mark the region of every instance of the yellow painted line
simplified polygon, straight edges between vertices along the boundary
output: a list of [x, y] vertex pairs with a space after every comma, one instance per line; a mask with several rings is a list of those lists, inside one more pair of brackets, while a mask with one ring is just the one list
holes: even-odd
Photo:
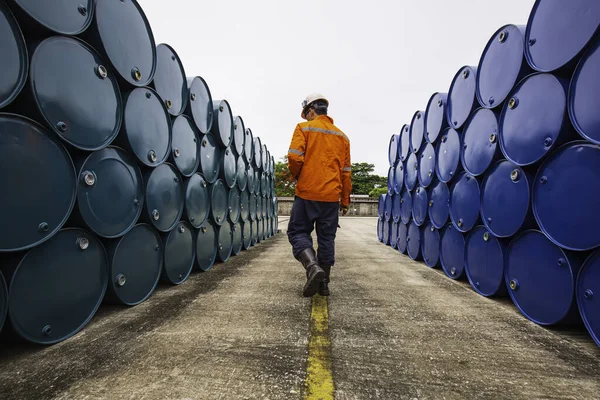
[[331, 343], [329, 335], [328, 310], [328, 306], [327, 297], [318, 295], [312, 296], [312, 305], [310, 327], [310, 335], [307, 369], [305, 400], [333, 400], [334, 396], [334, 387], [331, 364]]

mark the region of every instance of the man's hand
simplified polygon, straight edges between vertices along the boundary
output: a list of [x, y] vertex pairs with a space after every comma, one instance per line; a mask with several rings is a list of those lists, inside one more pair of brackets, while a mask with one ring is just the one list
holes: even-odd
[[345, 216], [346, 215], [348, 211], [348, 207], [346, 206], [340, 205], [340, 211], [341, 211], [343, 216]]

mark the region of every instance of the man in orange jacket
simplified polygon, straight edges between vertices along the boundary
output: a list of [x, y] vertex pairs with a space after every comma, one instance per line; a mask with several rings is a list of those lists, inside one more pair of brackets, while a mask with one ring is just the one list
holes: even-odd
[[[327, 116], [328, 100], [320, 94], [311, 94], [302, 104], [301, 118], [308, 120], [296, 126], [288, 153], [288, 168], [296, 180], [296, 194], [289, 221], [287, 235], [293, 249], [293, 256], [301, 262], [306, 270], [307, 280], [302, 291], [305, 297], [312, 297], [317, 291], [324, 296], [330, 295], [328, 286], [331, 267], [334, 265], [334, 245], [339, 217], [338, 208], [345, 216], [349, 206], [352, 186], [351, 177], [350, 144], [348, 137], [333, 124], [333, 119]], [[318, 257], [314, 249], [311, 234], [316, 225]]]

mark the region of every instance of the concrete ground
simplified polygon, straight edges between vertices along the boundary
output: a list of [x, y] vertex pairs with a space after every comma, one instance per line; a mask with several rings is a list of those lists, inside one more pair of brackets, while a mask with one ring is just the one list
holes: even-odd
[[[132, 308], [103, 306], [89, 325], [75, 337], [52, 347], [0, 343], [0, 399], [301, 399], [305, 394], [311, 301], [300, 296], [305, 272], [292, 257], [282, 222], [281, 233], [206, 273], [196, 273], [181, 287], [161, 286], [147, 302]], [[330, 359], [336, 399], [600, 399], [600, 350], [583, 329], [545, 329], [524, 319], [508, 299], [490, 300], [477, 295], [466, 282], [455, 282], [377, 242], [375, 218], [341, 218], [336, 244], [337, 262], [332, 277], [329, 311]]]

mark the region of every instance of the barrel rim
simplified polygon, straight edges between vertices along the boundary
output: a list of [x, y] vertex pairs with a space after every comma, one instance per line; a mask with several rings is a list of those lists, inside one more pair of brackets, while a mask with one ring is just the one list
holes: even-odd
[[600, 346], [600, 332], [594, 332], [592, 329], [591, 324], [584, 310], [586, 307], [583, 299], [581, 295], [582, 288], [581, 285], [583, 285], [583, 275], [587, 270], [595, 259], [600, 259], [600, 249], [598, 249], [589, 254], [582, 265], [578, 273], [575, 285], [575, 289], [577, 301], [577, 305], [579, 313], [584, 324], [588, 332], [597, 345]]
[[466, 241], [464, 233], [456, 229], [452, 222], [448, 222], [441, 230], [440, 239], [440, 263], [445, 274], [449, 278], [453, 280], [457, 280], [461, 279], [465, 272], [464, 257], [463, 258], [463, 262], [462, 269], [460, 273], [453, 276], [448, 269], [445, 262], [443, 256], [442, 247], [442, 242], [444, 237], [447, 233], [447, 231], [451, 229], [455, 231], [462, 237], [464, 245], [463, 248], [463, 253], [464, 255], [466, 245]]
[[[423, 256], [423, 260], [426, 266], [433, 269], [440, 265], [440, 255], [439, 246], [441, 242], [440, 231], [439, 229], [435, 227], [431, 221], [424, 225], [422, 234], [421, 247], [421, 253]], [[430, 230], [431, 232], [435, 232], [438, 242], [438, 255], [436, 263], [431, 263], [425, 255], [425, 239], [427, 230]], [[433, 230], [430, 229], [433, 228]]]
[[[216, 260], [218, 247], [217, 249], [218, 239], [217, 227], [211, 219], [206, 219], [205, 223], [201, 227], [200, 229], [196, 230], [196, 240], [195, 245], [196, 259], [196, 263], [197, 269], [202, 272], [206, 272], [211, 270], [214, 266]], [[210, 225], [213, 231], [214, 235], [214, 241], [215, 241], [209, 265], [205, 269], [199, 264], [198, 249], [199, 245], [198, 244], [201, 238], [200, 231], [208, 225]]]
[[[437, 224], [432, 217], [432, 212], [433, 206], [428, 207], [428, 214], [429, 220], [436, 229], [441, 230], [447, 225], [449, 217], [449, 209], [446, 204], [446, 208], [448, 211], [448, 215], [445, 221], [441, 224]], [[438, 179], [430, 185], [428, 195], [428, 199], [431, 200], [431, 191], [439, 184], [445, 186], [445, 191], [448, 195], [448, 200], [450, 196], [450, 190], [447, 183], [446, 183]]]
[[[173, 129], [176, 123], [183, 120], [187, 121], [193, 132], [195, 137], [196, 149], [196, 158], [192, 173], [184, 174], [179, 167], [176, 161], [173, 156], [173, 163], [179, 172], [182, 177], [189, 178], [193, 176], [198, 170], [200, 166], [200, 145], [201, 139], [199, 131], [196, 126], [192, 118], [184, 114], [182, 114], [174, 118], [171, 124]], [[173, 154], [172, 143], [174, 135], [172, 133], [171, 138], [171, 142], [167, 154]]]
[[[156, 52], [158, 58], [158, 48], [163, 47], [167, 48], [171, 53], [171, 57], [174, 56], [180, 70], [181, 74], [183, 78], [183, 85], [187, 90], [187, 75], [181, 59], [178, 54], [172, 46], [168, 44], [163, 42], [156, 46], [157, 49]], [[181, 110], [178, 110], [178, 113], [174, 114], [169, 111], [169, 114], [175, 117], [182, 115], [185, 111], [187, 107], [189, 100], [189, 96], [185, 95], [186, 96], [182, 96], [182, 105]], [[154, 84], [155, 79], [152, 80]], [[154, 77], [156, 77], [156, 71]], [[158, 67], [158, 60], [157, 65]]]
[[461, 140], [462, 145], [460, 148], [460, 163], [462, 164], [463, 170], [469, 174], [474, 177], [478, 177], [484, 175], [490, 168], [493, 165], [495, 156], [500, 152], [498, 140], [496, 141], [495, 146], [494, 155], [491, 159], [490, 162], [484, 171], [476, 174], [467, 166], [467, 162], [465, 160], [465, 154], [464, 150], [467, 143], [466, 144], [467, 133], [471, 124], [476, 117], [481, 113], [486, 112], [484, 113], [491, 112], [495, 119], [497, 128], [497, 136], [500, 136], [500, 129], [499, 114], [496, 110], [484, 107], [479, 107], [473, 111], [463, 126], [463, 130]]
[[[456, 130], [461, 128], [465, 124], [466, 120], [461, 124], [454, 125], [450, 113], [451, 111], [452, 97], [454, 90], [460, 76], [465, 69], [470, 69], [469, 75], [477, 74], [477, 66], [468, 65], [464, 65], [460, 67], [454, 76], [448, 91], [445, 113], [447, 123], [450, 128]], [[474, 95], [473, 103], [477, 102], [476, 96]], [[471, 113], [469, 111], [469, 116]], [[476, 93], [476, 87], [475, 90]]]
[[[479, 224], [481, 218], [480, 214], [481, 202], [481, 186], [477, 178], [473, 176], [465, 171], [461, 171], [457, 176], [455, 181], [454, 181], [449, 189], [450, 190], [449, 203], [449, 211], [450, 221], [458, 231], [464, 234], [468, 233], [472, 229]], [[477, 209], [477, 213], [478, 217], [474, 224], [469, 228], [462, 228], [458, 227], [456, 220], [455, 222], [456, 216], [452, 207], [452, 195], [456, 186], [466, 177], [474, 180], [477, 184], [478, 190], [478, 194], [477, 199], [479, 203], [479, 207]]]
[[[411, 152], [410, 133], [411, 125], [409, 124], [403, 124], [400, 130], [400, 140], [399, 144], [400, 148], [400, 161], [405, 162]], [[408, 148], [405, 153], [404, 145], [403, 147], [402, 143], [403, 139], [405, 135], [408, 135]]]
[[[390, 166], [394, 166], [398, 157], [398, 150], [400, 138], [400, 134], [393, 134], [390, 138], [388, 146], [388, 159]], [[396, 149], [394, 154], [397, 156], [395, 158], [392, 162], [392, 156], [391, 158], [392, 152], [392, 147], [393, 149], [392, 143], [395, 142], [395, 147]]]
[[[446, 113], [448, 93], [442, 92], [435, 92], [429, 99], [427, 105], [424, 116], [424, 138], [427, 143], [434, 145], [437, 140], [441, 134], [447, 126]], [[441, 97], [442, 105], [442, 123], [439, 130], [433, 139], [430, 138], [428, 130], [428, 123], [430, 111], [434, 103], [434, 101], [438, 96]]]
[[[432, 170], [432, 176], [426, 180], [422, 176], [421, 168], [422, 162], [421, 164], [422, 157], [418, 157], [423, 155], [426, 149], [430, 148], [433, 153], [433, 157], [434, 169], [435, 171], [436, 157], [436, 152], [435, 147], [432, 143], [428, 142], [424, 142], [418, 155], [417, 161], [418, 163], [417, 175], [417, 179], [418, 185], [423, 186], [421, 187], [428, 188], [433, 183], [434, 177]], [[423, 184], [429, 179], [429, 183], [427, 185]]]
[[56, 27], [51, 27], [50, 25], [43, 22], [33, 15], [20, 4], [19, 0], [13, 0], [16, 6], [30, 18], [38, 24], [54, 34], [69, 36], [74, 36], [79, 35], [83, 33], [88, 29], [92, 22], [94, 17], [95, 11], [95, 3], [91, 0], [87, 0], [88, 5], [87, 10], [87, 17], [85, 22], [78, 30], [74, 31], [68, 31], [56, 29]]
[[8, 287], [5, 278], [0, 270], [0, 304], [2, 304], [2, 308], [0, 310], [0, 330], [1, 332], [5, 322], [8, 315], [9, 297]]
[[[410, 152], [417, 153], [419, 152], [425, 141], [424, 137], [425, 133], [425, 111], [417, 110], [412, 116], [409, 130], [410, 146]], [[415, 126], [415, 120], [422, 120], [421, 126], [423, 127], [423, 131], [419, 148], [415, 149], [413, 143], [413, 129]]]
[[[204, 223], [208, 217], [210, 206], [209, 202], [210, 198], [208, 188], [208, 183], [204, 177], [201, 172], [197, 172], [185, 181], [184, 190], [185, 198], [184, 205], [185, 215], [189, 222], [190, 217], [188, 209], [188, 193], [191, 183], [193, 179], [200, 179], [200, 185], [203, 181], [206, 185], [201, 187], [205, 192], [208, 206], [204, 217], [202, 221], [198, 223], [194, 220], [193, 224], [190, 220], [190, 225], [195, 229], [199, 229]], [[198, 176], [198, 178], [195, 177]]]
[[[505, 284], [504, 274], [505, 266], [505, 258], [506, 248], [501, 241], [501, 239], [496, 236], [484, 225], [477, 225], [469, 231], [465, 239], [465, 254], [464, 267], [467, 278], [473, 290], [484, 297], [495, 297]], [[478, 288], [471, 276], [471, 274], [468, 259], [468, 249], [470, 241], [474, 238], [476, 233], [479, 234], [482, 230], [490, 234], [490, 240], [495, 242], [502, 253], [504, 259], [502, 261], [502, 274], [497, 287], [492, 292], [488, 293]]]
[[[198, 75], [186, 77], [188, 89], [187, 91], [188, 97], [187, 105], [185, 109], [184, 114], [189, 108], [189, 114], [191, 114], [191, 117], [199, 132], [204, 135], [210, 132], [212, 128], [213, 120], [213, 105], [212, 94], [208, 84], [204, 78]], [[191, 96], [190, 92], [192, 88], [197, 81], [201, 81], [200, 82], [206, 90], [209, 98], [209, 105], [208, 109], [211, 116], [207, 119], [207, 131], [203, 133], [196, 121], [194, 109], [191, 104]]]
[[[453, 175], [448, 179], [443, 179], [440, 172], [439, 167], [440, 164], [439, 159], [439, 152], [443, 141], [439, 141], [435, 147], [436, 161], [435, 165], [436, 173], [438, 180], [444, 183], [448, 184], [461, 172], [459, 166], [461, 165], [460, 158], [460, 145], [459, 147], [459, 155]], [[441, 137], [450, 134], [450, 131], [453, 131], [456, 135], [460, 144], [462, 140], [461, 135], [456, 129], [449, 127], [444, 130], [441, 134]]]
[[[194, 266], [196, 258], [195, 243], [194, 231], [191, 224], [187, 221], [181, 220], [175, 228], [169, 232], [164, 235], [162, 242], [163, 249], [162, 254], [163, 259], [161, 271], [168, 282], [173, 285], [180, 285], [184, 283], [190, 276]], [[166, 268], [167, 262], [167, 253], [166, 248], [173, 235], [177, 232], [180, 226], [182, 226], [190, 232], [192, 240], [192, 259], [189, 266], [186, 270], [184, 277], [179, 280], [173, 280], [169, 275]]]
[[[171, 231], [180, 221], [184, 211], [185, 205], [185, 188], [183, 183], [183, 179], [178, 170], [174, 165], [168, 162], [166, 162], [154, 168], [148, 175], [146, 179], [144, 179], [144, 196], [147, 196], [147, 183], [151, 178], [155, 171], [156, 171], [160, 168], [170, 168], [175, 175], [178, 185], [177, 185], [180, 189], [180, 193], [183, 200], [179, 206], [177, 218], [176, 218], [174, 223], [167, 229], [160, 229], [152, 223], [152, 225], [157, 231], [165, 233]], [[151, 210], [147, 209], [148, 203], [146, 200], [144, 209], [150, 216]]]
[[[417, 153], [412, 152], [407, 158], [406, 163], [404, 170], [405, 175], [404, 180], [404, 185], [407, 190], [411, 191], [417, 186], [418, 182], [418, 160]], [[414, 184], [410, 185], [408, 177], [409, 173], [408, 172], [410, 169], [408, 165], [409, 162], [412, 156], [416, 159], [417, 166], [415, 174]]]
[[10, 26], [20, 51], [20, 62], [21, 66], [19, 79], [16, 86], [9, 96], [2, 102], [0, 102], [0, 110], [9, 105], [21, 94], [28, 80], [30, 67], [29, 51], [22, 30], [11, 9], [5, 3], [0, 3], [0, 12], [4, 13]]
[[[429, 198], [428, 199], [429, 194], [428, 193], [427, 188], [421, 185], [417, 185], [414, 190], [414, 195], [412, 195], [412, 203], [411, 210], [413, 217], [413, 221], [417, 227], [421, 227], [427, 223], [428, 219], [428, 209], [429, 207], [427, 206]], [[415, 207], [415, 198], [419, 192], [424, 192], [426, 201], [425, 199], [426, 208], [427, 212], [425, 212], [425, 215], [422, 221], [418, 222], [416, 218]]]

